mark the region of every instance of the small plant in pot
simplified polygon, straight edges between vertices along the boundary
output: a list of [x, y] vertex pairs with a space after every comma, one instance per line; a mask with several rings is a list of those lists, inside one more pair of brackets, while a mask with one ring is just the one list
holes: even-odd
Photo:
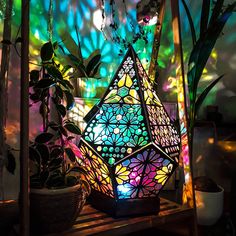
[[62, 231], [72, 226], [84, 204], [89, 191], [89, 186], [84, 178], [85, 172], [81, 166], [79, 166], [80, 151], [72, 141], [75, 135], [80, 135], [80, 129], [71, 121], [66, 119], [67, 111], [73, 107], [74, 101], [71, 91], [73, 88], [67, 75], [70, 66], [63, 66], [59, 64], [55, 52], [58, 46], [57, 42], [54, 43], [48, 42], [41, 47], [41, 65], [40, 70], [32, 70], [30, 73], [30, 96], [31, 106], [38, 104], [40, 113], [42, 117], [42, 132], [36, 136], [34, 140], [30, 144], [29, 150], [30, 164], [30, 175], [31, 194], [30, 192], [31, 229], [43, 232], [57, 232]]
[[77, 46], [74, 41], [69, 40], [73, 46], [73, 47], [70, 45], [66, 45], [67, 49], [69, 52], [67, 55], [67, 59], [68, 59], [73, 69], [73, 79], [70, 81], [72, 82], [74, 86], [73, 95], [76, 97], [91, 98], [96, 97], [100, 97], [100, 94], [98, 82], [101, 79], [99, 71], [102, 62], [101, 61], [101, 54], [99, 49], [95, 50], [89, 55], [87, 59], [84, 59], [82, 55], [80, 45], [80, 41]]
[[198, 224], [203, 225], [214, 225], [221, 216], [223, 211], [223, 209], [224, 189], [218, 185], [210, 178], [206, 176], [202, 176], [194, 178], [194, 187], [196, 199], [196, 204], [197, 216]]

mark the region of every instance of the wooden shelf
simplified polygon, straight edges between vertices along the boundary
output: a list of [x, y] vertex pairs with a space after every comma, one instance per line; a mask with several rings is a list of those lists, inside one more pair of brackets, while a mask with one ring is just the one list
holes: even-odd
[[[185, 207], [165, 199], [161, 198], [160, 206], [160, 210], [159, 214], [153, 215], [133, 217], [113, 218], [106, 214], [93, 208], [93, 207], [89, 205], [85, 205], [75, 224], [71, 229], [65, 232], [60, 234], [64, 236], [86, 236], [84, 235], [109, 236], [124, 235], [130, 233], [139, 231], [144, 229], [161, 226], [164, 224], [169, 223], [181, 221], [193, 217], [193, 209]], [[58, 234], [50, 234], [51, 236], [58, 235]]]

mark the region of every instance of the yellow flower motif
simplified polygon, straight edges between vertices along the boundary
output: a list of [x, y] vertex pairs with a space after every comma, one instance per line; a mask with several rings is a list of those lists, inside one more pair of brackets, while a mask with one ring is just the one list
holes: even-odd
[[127, 167], [123, 166], [120, 164], [116, 166], [116, 171], [115, 171], [117, 183], [119, 184], [123, 184], [123, 182], [129, 180], [129, 177], [130, 171], [127, 170]]
[[155, 178], [157, 181], [157, 182], [162, 184], [163, 185], [164, 185], [168, 177], [169, 177], [169, 173], [170, 173], [173, 167], [173, 166], [174, 165], [170, 164], [167, 166], [163, 166], [162, 169], [157, 170], [157, 174], [156, 174]]

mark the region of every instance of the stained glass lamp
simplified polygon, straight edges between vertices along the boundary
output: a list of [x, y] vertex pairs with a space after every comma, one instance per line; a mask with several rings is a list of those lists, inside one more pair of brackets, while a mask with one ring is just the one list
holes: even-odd
[[92, 189], [91, 201], [94, 206], [113, 215], [118, 216], [157, 212], [159, 208], [159, 200], [158, 195], [168, 179], [175, 170], [179, 153], [180, 138], [178, 133], [171, 121], [163, 105], [149, 83], [149, 79], [135, 51], [130, 47], [103, 97], [94, 110], [82, 135], [79, 146], [83, 156], [82, 160], [87, 170], [88, 176]]

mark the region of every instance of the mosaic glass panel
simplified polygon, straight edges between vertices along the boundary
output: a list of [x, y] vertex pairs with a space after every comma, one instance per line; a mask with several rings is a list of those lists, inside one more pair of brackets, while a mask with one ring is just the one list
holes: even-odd
[[115, 169], [115, 173], [117, 186], [118, 199], [135, 198], [155, 197], [163, 186], [174, 170], [173, 169], [173, 163], [163, 154], [158, 150], [148, 148], [124, 161], [117, 165]]
[[[126, 55], [102, 100], [97, 105], [98, 109], [91, 119], [82, 135], [82, 142], [81, 146], [84, 158], [85, 165], [89, 172], [89, 177], [92, 183], [92, 188], [107, 195], [120, 199], [132, 199], [139, 198], [156, 197], [176, 167], [175, 161], [171, 158], [172, 154], [177, 155], [179, 147], [179, 136], [162, 104], [149, 82], [148, 77], [135, 53], [131, 47]], [[114, 193], [113, 194], [109, 171], [112, 173]], [[88, 144], [88, 148], [83, 144]]]
[[147, 128], [144, 121], [144, 117], [142, 114], [142, 110], [140, 105], [112, 104], [103, 104], [101, 108], [91, 123], [87, 126], [85, 134], [85, 140], [93, 145], [98, 153], [111, 164], [122, 158], [131, 153], [138, 148], [147, 145], [150, 140], [148, 136]]
[[82, 163], [85, 167], [87, 171], [89, 181], [92, 189], [96, 190], [103, 193], [108, 196], [113, 197], [114, 197], [112, 185], [108, 167], [107, 166], [101, 158], [92, 151], [88, 146], [83, 143], [82, 142], [80, 148], [82, 155]]

